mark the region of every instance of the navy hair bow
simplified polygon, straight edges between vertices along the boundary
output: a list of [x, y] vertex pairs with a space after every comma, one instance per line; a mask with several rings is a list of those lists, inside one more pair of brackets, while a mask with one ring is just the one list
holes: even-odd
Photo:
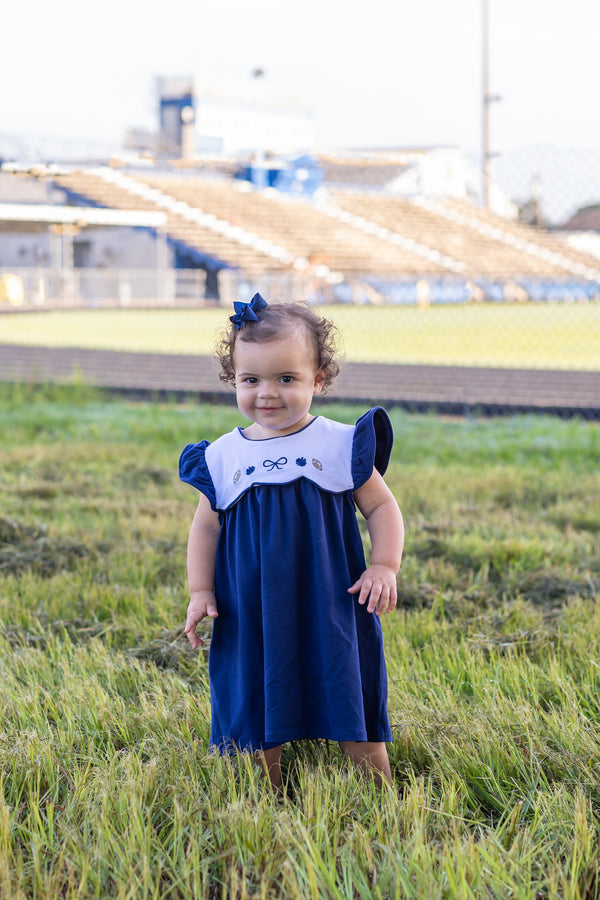
[[230, 320], [238, 330], [242, 328], [245, 323], [258, 321], [258, 317], [256, 313], [260, 310], [269, 306], [263, 297], [257, 292], [249, 303], [234, 301], [235, 315], [230, 316]]

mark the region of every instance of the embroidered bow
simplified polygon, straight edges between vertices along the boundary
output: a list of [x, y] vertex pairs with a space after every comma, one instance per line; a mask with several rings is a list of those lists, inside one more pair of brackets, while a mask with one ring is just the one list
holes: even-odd
[[258, 321], [258, 316], [255, 314], [260, 310], [269, 306], [260, 293], [256, 293], [249, 303], [234, 301], [234, 308], [237, 314], [230, 316], [230, 320], [234, 325], [237, 330], [241, 329], [245, 323], [249, 322]]
[[280, 469], [287, 464], [287, 459], [284, 455], [275, 461], [266, 459], [268, 460], [263, 461], [263, 466], [269, 471], [273, 471], [273, 469]]

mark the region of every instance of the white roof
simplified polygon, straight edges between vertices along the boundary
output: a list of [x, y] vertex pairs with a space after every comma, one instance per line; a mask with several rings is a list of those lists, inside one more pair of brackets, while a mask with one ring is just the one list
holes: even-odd
[[38, 223], [43, 222], [54, 224], [70, 224], [82, 226], [129, 226], [161, 228], [165, 226], [167, 218], [165, 214], [158, 211], [118, 210], [106, 208], [65, 206], [38, 204], [22, 204], [0, 203], [0, 222]]

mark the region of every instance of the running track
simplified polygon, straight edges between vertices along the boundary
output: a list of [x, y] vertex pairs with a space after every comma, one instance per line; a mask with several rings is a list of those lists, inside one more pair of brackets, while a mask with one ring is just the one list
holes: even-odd
[[[347, 363], [327, 395], [332, 401], [398, 406], [415, 411], [433, 410], [452, 415], [475, 413], [486, 415], [532, 412], [600, 419], [600, 372], [457, 367], [418, 365], [394, 365]], [[219, 381], [215, 362], [209, 357], [68, 348], [53, 348], [0, 344], [0, 380], [43, 383], [69, 381], [76, 375], [85, 382], [131, 396], [163, 398], [169, 396], [184, 399], [232, 403], [234, 398], [232, 389]]]

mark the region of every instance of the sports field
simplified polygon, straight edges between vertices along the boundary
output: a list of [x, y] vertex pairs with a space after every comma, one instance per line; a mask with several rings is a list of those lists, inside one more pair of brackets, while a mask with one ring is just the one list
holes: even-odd
[[[365, 362], [413, 363], [596, 370], [600, 368], [600, 302], [571, 304], [469, 304], [453, 306], [409, 307], [339, 306], [321, 307], [322, 312], [337, 324], [343, 335], [343, 345], [348, 361]], [[229, 307], [194, 310], [97, 310], [12, 313], [0, 317], [0, 342], [46, 346], [66, 346], [166, 353], [211, 354], [216, 334], [227, 321]]]

